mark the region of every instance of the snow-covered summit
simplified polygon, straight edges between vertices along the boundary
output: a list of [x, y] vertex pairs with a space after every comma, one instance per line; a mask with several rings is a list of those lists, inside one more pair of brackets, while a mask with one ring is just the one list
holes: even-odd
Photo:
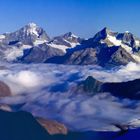
[[82, 39], [71, 32], [66, 33], [64, 34], [53, 38], [49, 45], [52, 47], [60, 49], [64, 52], [68, 51], [67, 50], [67, 49], [75, 47], [76, 47], [78, 44], [79, 46], [82, 41]]
[[63, 35], [61, 35], [65, 38], [80, 38], [74, 34], [75, 33], [69, 32], [67, 33]]
[[28, 34], [26, 35], [31, 34], [33, 34], [37, 36], [39, 36], [38, 32], [39, 26], [38, 28], [37, 24], [33, 23], [30, 23], [24, 27], [24, 31]]
[[5, 42], [9, 43], [10, 42], [20, 42], [26, 45], [34, 45], [34, 42], [38, 41], [39, 42], [48, 42], [50, 41], [50, 37], [49, 37], [44, 29], [38, 26], [34, 23], [30, 23], [28, 24], [16, 31], [11, 33], [6, 34]]
[[33, 22], [31, 22], [27, 24], [29, 25], [27, 26], [33, 27], [37, 27], [37, 24]]
[[[61, 56], [70, 52], [73, 53], [70, 61], [74, 59], [75, 57], [74, 62], [79, 61], [75, 64], [85, 64], [83, 61], [84, 59], [87, 65], [88, 64], [95, 63], [96, 65], [98, 59], [100, 59], [100, 62], [105, 63], [104, 58], [109, 58], [106, 60], [116, 64], [116, 60], [119, 61], [123, 59], [124, 64], [127, 64], [129, 60], [130, 61], [134, 62], [136, 61], [140, 62], [140, 54], [139, 56], [140, 48], [140, 39], [136, 38], [132, 33], [127, 31], [123, 33], [121, 33], [115, 32], [106, 27], [104, 28], [100, 31], [92, 38], [86, 39], [88, 40], [82, 39], [71, 32], [66, 33], [59, 36], [57, 36], [51, 39], [49, 37], [44, 29], [40, 27], [36, 24], [32, 22], [14, 32], [1, 35], [0, 36], [0, 59], [3, 58], [9, 61], [13, 61], [18, 60], [22, 61], [23, 59], [27, 62], [46, 62], [46, 60], [51, 57], [57, 56]], [[52, 63], [53, 62], [49, 60], [48, 62]], [[53, 59], [54, 64], [56, 60]], [[26, 60], [25, 58], [26, 55]], [[69, 61], [68, 59], [67, 62]], [[94, 60], [96, 61], [91, 61]]]

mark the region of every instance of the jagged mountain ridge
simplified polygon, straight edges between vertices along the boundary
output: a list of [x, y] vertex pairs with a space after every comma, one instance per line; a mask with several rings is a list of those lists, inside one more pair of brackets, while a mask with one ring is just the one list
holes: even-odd
[[52, 59], [47, 62], [55, 62], [55, 59], [60, 59], [59, 63], [68, 64], [88, 65], [97, 64], [103, 66], [112, 66], [125, 65], [129, 63], [130, 62], [134, 62], [136, 63], [140, 61], [139, 54], [139, 44], [140, 40], [134, 36], [134, 35], [129, 32], [121, 33], [113, 32], [106, 28], [104, 28], [104, 29], [97, 33], [94, 37], [87, 40], [84, 40], [80, 45], [73, 48], [62, 57]]
[[52, 38], [52, 40], [43, 29], [44, 28], [42, 28], [38, 26], [34, 23], [29, 23], [29, 24], [12, 33], [6, 33], [2, 35], [0, 35], [0, 53], [1, 55], [0, 60], [3, 61], [14, 62], [33, 63], [43, 63], [47, 59], [54, 56], [64, 55], [64, 52], [65, 54], [67, 48], [73, 47], [80, 43], [81, 39], [70, 32], [60, 36]]
[[126, 98], [138, 100], [140, 99], [139, 93], [140, 89], [139, 82], [140, 84], [140, 79], [133, 80], [125, 82], [114, 82], [116, 83], [110, 82], [102, 82], [98, 80], [91, 76], [89, 76], [85, 79], [87, 80], [82, 81], [78, 86], [77, 91], [82, 89], [86, 93], [93, 96], [94, 95], [105, 92], [108, 92], [120, 98]]
[[13, 62], [28, 63], [49, 63], [81, 65], [94, 65], [94, 64], [102, 66], [112, 66], [125, 65], [129, 63], [130, 61], [135, 62], [140, 62], [140, 56], [139, 52], [140, 46], [140, 40], [131, 33], [127, 31], [128, 32], [122, 33], [114, 32], [107, 28], [105, 28], [97, 33], [94, 37], [86, 40], [79, 37], [70, 32], [63, 35], [58, 36], [51, 39], [43, 29], [34, 23], [29, 23], [29, 24], [18, 30], [16, 32], [0, 35], [0, 60], [3, 61]]
[[28, 23], [30, 24], [26, 25], [18, 30], [12, 33], [8, 33], [4, 34], [5, 38], [1, 41], [7, 44], [8, 45], [13, 45], [20, 42], [26, 45], [34, 45], [37, 41], [39, 41], [37, 42], [42, 41], [42, 43], [51, 41], [50, 40], [50, 38], [44, 30], [43, 28], [39, 27], [34, 23]]
[[66, 52], [68, 50], [66, 49], [73, 48], [78, 45], [80, 45], [80, 43], [81, 43], [83, 39], [75, 35], [71, 32], [69, 32], [63, 35], [58, 36], [53, 38], [49, 44], [50, 46], [54, 48], [58, 48], [62, 50], [64, 51], [62, 52]]

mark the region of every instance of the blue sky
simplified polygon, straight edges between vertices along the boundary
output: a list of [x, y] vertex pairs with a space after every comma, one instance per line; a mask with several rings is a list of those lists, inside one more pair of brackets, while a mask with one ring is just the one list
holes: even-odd
[[140, 5], [140, 0], [0, 0], [0, 33], [9, 32], [14, 31], [19, 28], [30, 22], [34, 22], [45, 29], [50, 36], [53, 36], [65, 33], [66, 32], [71, 31], [80, 36], [85, 37], [89, 37], [93, 36], [96, 32], [100, 30], [106, 26], [115, 31], [123, 32], [127, 30], [132, 32], [138, 36], [140, 36], [140, 11], [139, 13]]

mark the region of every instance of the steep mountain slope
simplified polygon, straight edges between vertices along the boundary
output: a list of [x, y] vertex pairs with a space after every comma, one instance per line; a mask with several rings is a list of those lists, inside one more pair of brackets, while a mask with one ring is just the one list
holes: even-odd
[[59, 49], [50, 47], [50, 46], [45, 43], [43, 44], [41, 44], [37, 46], [27, 49], [26, 48], [23, 52], [23, 55], [22, 56], [17, 58], [17, 62], [26, 63], [43, 63], [48, 60], [48, 59], [53, 57], [56, 56], [61, 56], [65, 54]]
[[68, 51], [66, 50], [74, 47], [76, 47], [78, 45], [80, 45], [83, 40], [84, 39], [82, 39], [79, 37], [78, 37], [72, 33], [70, 32], [69, 32], [65, 34], [60, 36], [54, 37], [49, 44], [51, 47], [58, 48], [62, 50], [64, 52]]
[[[55, 57], [51, 58], [46, 61], [48, 63], [57, 63], [62, 64], [79, 65], [99, 65], [104, 67], [105, 66], [114, 66], [125, 65], [129, 63], [129, 62], [133, 62], [137, 63], [137, 62], [125, 49], [120, 46], [118, 46], [108, 47], [106, 44], [94, 43], [93, 44], [88, 46], [87, 44], [83, 44], [80, 46], [79, 46], [73, 50], [72, 50], [68, 52], [63, 56]], [[77, 48], [80, 47], [82, 48]]]
[[[126, 32], [122, 34], [110, 31], [109, 29], [105, 28], [104, 29], [97, 33], [94, 37], [87, 40], [82, 41], [81, 45], [77, 46], [76, 47], [71, 49], [62, 57], [57, 57], [57, 61], [58, 59], [60, 60], [59, 63], [70, 64], [86, 65], [90, 65], [95, 64], [103, 66], [112, 66], [125, 65], [129, 63], [130, 62], [138, 62], [140, 61], [139, 50], [138, 52], [140, 46], [139, 45], [140, 40], [139, 40], [130, 33], [128, 32]], [[55, 56], [55, 58], [48, 60], [48, 62], [55, 62], [56, 58]]]
[[93, 41], [96, 42], [104, 43], [108, 45], [108, 47], [119, 46], [120, 46], [126, 50], [135, 60], [139, 62], [140, 60], [139, 52], [140, 44], [140, 39], [139, 39], [133, 35], [133, 34], [128, 31], [127, 31], [123, 33], [114, 32], [107, 28], [105, 28], [99, 32], [94, 36]]
[[[35, 119], [30, 113], [24, 112], [17, 112], [13, 113], [0, 110], [0, 136], [1, 140], [79, 140], [77, 139], [83, 140], [88, 139], [86, 140], [91, 140], [94, 138], [100, 140], [108, 140], [108, 138], [109, 138], [113, 140], [113, 135], [117, 135], [117, 133], [115, 134], [109, 134], [101, 132], [70, 132], [66, 135], [60, 135], [62, 134], [56, 135], [50, 135]], [[62, 129], [58, 126], [52, 126], [58, 128]], [[47, 123], [48, 127], [50, 127], [50, 125], [51, 124]], [[53, 130], [52, 128], [51, 132]]]
[[65, 54], [59, 49], [53, 48], [46, 44], [51, 40], [49, 36], [47, 34], [42, 28], [38, 26], [34, 23], [28, 23], [30, 24], [26, 25], [22, 28], [12, 33], [8, 33], [1, 35], [0, 46], [0, 60], [3, 61], [13, 62], [32, 63], [41, 63], [45, 61], [46, 59], [57, 55], [57, 56]]
[[47, 132], [46, 131], [46, 130], [41, 127], [33, 117], [33, 116], [28, 113], [24, 112], [12, 113], [10, 112], [0, 111], [0, 138], [3, 140], [28, 140], [34, 139], [32, 140], [47, 140], [47, 138], [51, 138]]
[[100, 31], [92, 38], [85, 40], [77, 36], [70, 32], [60, 36], [55, 37], [51, 39], [43, 29], [34, 23], [29, 23], [29, 24], [18, 30], [16, 32], [0, 35], [0, 61], [16, 62], [25, 63], [50, 63], [80, 65], [99, 65], [105, 67], [112, 66], [125, 65], [131, 62], [136, 62], [134, 63], [140, 62], [140, 52], [139, 54], [140, 46], [140, 40], [131, 33], [127, 31], [128, 32], [122, 33], [114, 32], [106, 28], [105, 28]]
[[26, 25], [22, 28], [12, 33], [10, 33], [4, 34], [5, 38], [1, 41], [3, 42], [10, 45], [13, 45], [20, 42], [26, 45], [34, 45], [50, 41], [50, 39], [46, 32], [40, 27], [39, 27], [34, 23], [28, 23], [30, 24]]
[[79, 85], [79, 89], [77, 89], [81, 91], [81, 88], [90, 95], [93, 95], [104, 92], [108, 92], [114, 95], [115, 96], [122, 98], [128, 98], [138, 100], [140, 99], [140, 94], [139, 96], [140, 88], [140, 79], [138, 79], [126, 82], [113, 82], [115, 83], [111, 82], [110, 83], [108, 82], [101, 82], [97, 80], [91, 76], [89, 76], [88, 78]]

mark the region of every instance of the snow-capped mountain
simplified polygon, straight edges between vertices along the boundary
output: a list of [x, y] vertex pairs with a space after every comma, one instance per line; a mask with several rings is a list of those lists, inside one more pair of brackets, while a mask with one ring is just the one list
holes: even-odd
[[49, 56], [61, 55], [64, 53], [59, 49], [53, 48], [47, 45], [51, 40], [49, 36], [47, 34], [42, 28], [38, 26], [34, 23], [29, 23], [29, 24], [14, 32], [10, 33], [6, 33], [2, 35], [0, 35], [0, 51], [1, 57], [0, 55], [2, 61], [15, 62], [42, 62], [47, 61], [44, 59], [51, 57]]
[[105, 67], [124, 65], [128, 64], [130, 62], [137, 62], [126, 50], [119, 46], [109, 47], [107, 45], [101, 44], [96, 45], [96, 47], [92, 47], [84, 48], [74, 51], [66, 53], [64, 56], [60, 56], [48, 59], [47, 62], [50, 63], [68, 64], [69, 65], [99, 65]]
[[28, 23], [30, 24], [26, 25], [22, 28], [12, 33], [9, 33], [5, 34], [5, 37], [3, 41], [4, 42], [10, 45], [13, 45], [20, 42], [26, 45], [30, 45], [29, 44], [31, 45], [42, 44], [42, 43], [50, 41], [50, 39], [46, 32], [40, 27], [38, 26], [34, 23]]
[[16, 31], [11, 33], [7, 33], [0, 35], [0, 61], [16, 62], [33, 63], [55, 63], [68, 64], [87, 65], [91, 65], [95, 64], [103, 66], [108, 66], [125, 65], [129, 63], [130, 61], [135, 62], [140, 62], [140, 53], [139, 55], [140, 47], [140, 40], [131, 33], [127, 31], [123, 33], [114, 32], [107, 28], [105, 28], [100, 31], [92, 38], [85, 40], [77, 36], [70, 32], [53, 38], [50, 38], [45, 31], [34, 23], [29, 23], [29, 24]]
[[[82, 41], [81, 45], [79, 45], [73, 48], [62, 57], [56, 58], [59, 59], [60, 59], [59, 63], [69, 64], [88, 65], [97, 64], [103, 66], [108, 66], [125, 65], [132, 61], [133, 62], [140, 62], [139, 47], [140, 49], [140, 40], [137, 38], [131, 33], [127, 31], [128, 32], [122, 33], [114, 32], [106, 28], [104, 28], [104, 29], [97, 33], [94, 37], [87, 40]], [[50, 59], [49, 62], [54, 62], [54, 59]]]
[[51, 57], [57, 56], [61, 56], [65, 54], [67, 49], [72, 48], [78, 45], [82, 42], [82, 39], [78, 37], [70, 32], [60, 36], [55, 37], [51, 39], [44, 30], [44, 29], [38, 26], [34, 23], [30, 23], [28, 24], [16, 31], [11, 33], [7, 33], [0, 35], [0, 60], [2, 61], [15, 62], [34, 63], [41, 63], [45, 62]]
[[140, 39], [136, 37], [131, 33], [128, 31], [127, 31], [123, 33], [114, 32], [107, 28], [105, 28], [99, 32], [95, 35], [94, 40], [95, 42], [106, 43], [109, 47], [116, 46], [120, 46], [126, 50], [136, 61], [140, 62], [139, 54], [138, 54], [140, 47]]
[[75, 35], [71, 32], [69, 32], [63, 35], [58, 36], [53, 38], [51, 42], [49, 44], [50, 46], [56, 48], [60, 49], [64, 52], [68, 51], [66, 50], [74, 47], [77, 47], [75, 46], [80, 45], [83, 39], [82, 39], [79, 37]]

